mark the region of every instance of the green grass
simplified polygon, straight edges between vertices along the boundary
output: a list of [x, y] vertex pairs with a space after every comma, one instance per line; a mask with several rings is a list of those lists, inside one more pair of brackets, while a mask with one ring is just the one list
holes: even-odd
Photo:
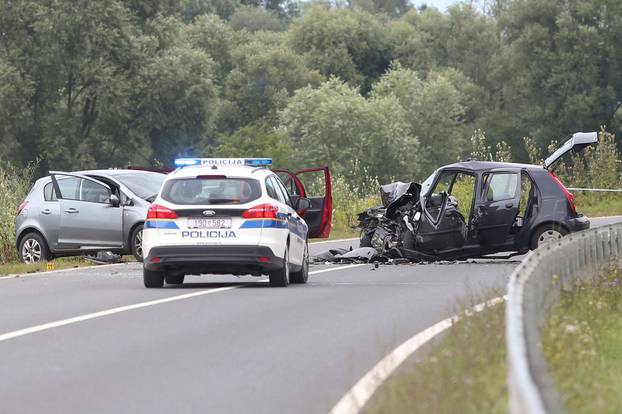
[[[49, 270], [61, 270], [95, 265], [93, 263], [87, 260], [82, 256], [77, 256], [75, 257], [68, 257], [55, 259], [51, 261], [31, 264], [27, 264], [19, 262], [13, 262], [0, 264], [0, 276], [4, 275], [19, 274], [24, 274], [48, 271], [48, 263], [51, 263], [53, 268]], [[122, 256], [122, 262], [128, 262], [135, 261], [134, 256]]]
[[585, 281], [577, 282], [571, 291], [562, 293], [561, 301], [553, 308], [549, 322], [543, 333], [543, 348], [552, 374], [562, 398], [565, 409], [570, 413], [618, 413], [622, 404], [622, 321], [620, 314], [622, 307], [622, 273], [616, 269], [608, 269], [600, 277]]
[[431, 348], [421, 361], [409, 366], [400, 368], [398, 373], [390, 377], [372, 398], [363, 412], [376, 414], [385, 413], [506, 413], [508, 408], [506, 357], [504, 318], [505, 305], [497, 305], [463, 319], [450, 328]]
[[577, 211], [589, 217], [611, 216], [618, 215], [622, 215], [622, 193], [606, 194], [597, 194], [593, 193], [589, 194], [579, 192], [575, 192], [575, 202], [577, 206]]
[[0, 275], [19, 274], [23, 274], [47, 271], [48, 263], [52, 263], [54, 268], [53, 270], [58, 270], [93, 265], [81, 256], [79, 257], [61, 258], [48, 262], [44, 262], [29, 264], [18, 262], [13, 262], [0, 264]]

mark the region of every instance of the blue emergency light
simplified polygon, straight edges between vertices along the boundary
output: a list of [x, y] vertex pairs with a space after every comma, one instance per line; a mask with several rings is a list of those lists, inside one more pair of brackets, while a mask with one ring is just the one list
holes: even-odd
[[272, 164], [272, 158], [179, 158], [174, 161], [175, 166], [181, 168], [191, 166], [241, 166], [264, 167], [270, 167]]

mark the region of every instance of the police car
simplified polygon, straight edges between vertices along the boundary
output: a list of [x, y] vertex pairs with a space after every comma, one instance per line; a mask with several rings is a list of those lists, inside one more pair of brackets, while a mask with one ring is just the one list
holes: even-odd
[[[144, 285], [149, 288], [161, 287], [165, 284], [182, 284], [186, 275], [214, 274], [253, 275], [257, 276], [268, 274], [271, 286], [286, 286], [290, 283], [306, 283], [308, 276], [308, 238], [329, 236], [331, 224], [332, 205], [330, 173], [327, 167], [307, 169], [293, 173], [286, 170], [270, 170], [272, 159], [252, 158], [237, 158], [215, 159], [187, 158], [174, 161], [178, 168], [167, 176], [157, 197], [149, 208], [143, 231], [143, 267]], [[310, 197], [303, 183], [304, 175], [311, 176], [314, 188], [323, 187], [323, 195]]]

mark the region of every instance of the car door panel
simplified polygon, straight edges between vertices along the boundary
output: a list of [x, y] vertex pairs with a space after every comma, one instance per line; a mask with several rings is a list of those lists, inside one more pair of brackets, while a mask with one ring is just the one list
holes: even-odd
[[316, 168], [308, 168], [293, 172], [281, 169], [274, 170], [281, 178], [293, 201], [295, 203], [298, 198], [305, 197], [309, 199], [311, 203], [311, 207], [307, 210], [299, 213], [307, 224], [308, 228], [309, 238], [328, 238], [330, 234], [332, 222], [332, 187], [330, 171], [328, 167], [320, 167]]
[[[105, 196], [102, 191], [107, 188], [105, 184], [91, 178], [75, 174], [59, 172], [51, 172], [53, 182], [58, 200], [60, 212], [60, 224], [58, 238], [59, 249], [66, 250], [98, 248], [100, 247], [119, 248], [123, 246], [123, 234], [122, 230], [123, 212], [122, 207], [113, 207], [109, 202], [105, 202]], [[63, 180], [76, 179], [81, 180], [80, 185], [74, 193], [74, 187], [63, 188]]]
[[508, 242], [510, 234], [518, 216], [521, 196], [520, 179], [520, 170], [497, 170], [486, 174], [490, 176], [484, 179], [484, 185], [479, 196], [479, 202], [475, 213], [476, 227], [481, 245], [502, 245]]

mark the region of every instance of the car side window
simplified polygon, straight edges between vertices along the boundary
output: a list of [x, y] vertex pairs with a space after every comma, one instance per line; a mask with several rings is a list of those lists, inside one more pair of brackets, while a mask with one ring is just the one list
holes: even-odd
[[57, 181], [61, 196], [63, 199], [74, 200], [80, 200], [79, 192], [81, 179], [77, 177], [67, 176], [56, 176], [56, 181]]
[[277, 172], [277, 174], [289, 194], [294, 195], [299, 195], [298, 189], [295, 184], [294, 180], [291, 175], [285, 172]]
[[532, 201], [534, 196], [534, 191], [535, 191], [533, 183], [531, 179], [527, 173], [523, 171], [521, 174], [521, 196], [519, 206], [519, 216], [525, 218], [527, 217], [531, 208]]
[[285, 205], [286, 204], [293, 208], [293, 204], [289, 195], [286, 189], [279, 178], [275, 176], [271, 178], [273, 178], [275, 185], [277, 189], [281, 193], [282, 197], [285, 201]]
[[277, 191], [272, 180], [272, 177], [268, 177], [266, 180], [266, 189], [269, 197], [270, 197], [276, 200], [281, 201]]
[[439, 216], [443, 206], [443, 202], [446, 200], [443, 194], [444, 193], [448, 194], [456, 176], [457, 172], [455, 171], [445, 171], [441, 173], [439, 178], [434, 185], [432, 191], [427, 198], [425, 208], [427, 212], [434, 222], [438, 221], [440, 217]]
[[510, 199], [513, 199], [516, 195], [518, 187], [518, 173], [493, 173], [488, 182], [488, 186], [486, 192], [486, 199], [488, 202], [492, 202]]
[[92, 202], [99, 203], [110, 203], [110, 190], [106, 187], [98, 183], [88, 180], [82, 179], [80, 189], [80, 201]]
[[52, 181], [44, 186], [44, 197], [45, 201], [57, 201], [57, 200]]
[[284, 197], [284, 196], [279, 188], [276, 178], [274, 176], [270, 176], [269, 178], [268, 176], [268, 182], [270, 183], [275, 195], [275, 199], [284, 204], [286, 204], [287, 203], [285, 198]]

